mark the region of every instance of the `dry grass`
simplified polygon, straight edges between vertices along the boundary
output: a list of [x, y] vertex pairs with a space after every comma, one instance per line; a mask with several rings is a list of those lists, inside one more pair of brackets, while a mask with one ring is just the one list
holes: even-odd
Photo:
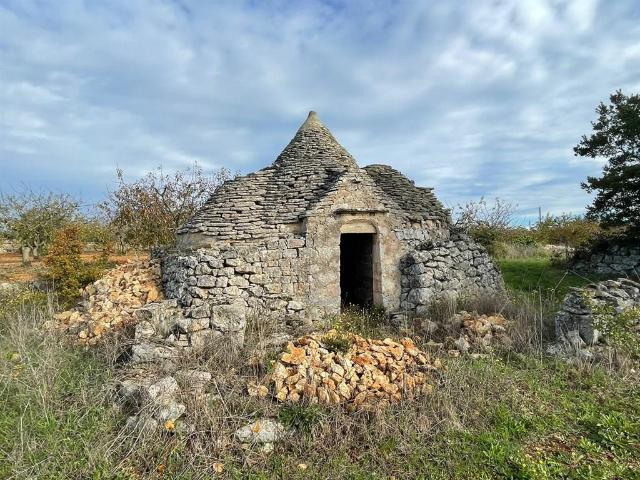
[[[447, 358], [433, 396], [412, 398], [377, 413], [348, 414], [344, 409], [301, 405], [280, 405], [268, 399], [249, 398], [244, 385], [267, 372], [274, 352], [267, 345], [275, 330], [262, 316], [251, 320], [246, 344], [264, 346], [257, 356], [253, 349], [238, 349], [220, 341], [197, 357], [183, 358], [178, 366], [208, 370], [215, 376], [205, 398], [182, 397], [190, 412], [177, 425], [193, 424], [193, 431], [131, 433], [122, 429], [128, 413], [112, 407], [114, 379], [123, 374], [122, 357], [128, 346], [126, 333], [111, 338], [97, 350], [83, 351], [69, 347], [59, 338], [42, 332], [38, 326], [51, 314], [52, 305], [43, 300], [10, 307], [0, 314], [0, 339], [3, 355], [0, 363], [0, 400], [4, 407], [0, 416], [0, 478], [210, 478], [215, 474], [214, 464], [224, 464], [223, 478], [316, 478], [321, 479], [364, 478], [586, 478], [583, 470], [572, 468], [571, 453], [551, 449], [550, 435], [571, 436], [573, 450], [598, 478], [631, 478], [640, 435], [638, 379], [624, 372], [613, 371], [605, 375], [600, 368], [589, 365], [570, 367], [539, 356], [544, 297], [524, 304], [502, 299], [486, 299], [433, 304], [432, 317], [441, 321], [460, 308], [485, 313], [502, 312], [516, 321], [518, 341], [515, 349], [479, 360]], [[254, 448], [245, 449], [233, 439], [233, 430], [264, 415], [278, 417], [297, 429], [268, 455]], [[370, 336], [390, 334], [389, 326], [379, 323], [379, 315], [359, 315], [353, 312], [340, 319], [348, 328], [361, 328]], [[627, 442], [611, 451], [608, 439], [584, 443], [592, 436], [593, 426], [611, 421], [611, 431]], [[529, 453], [537, 444], [545, 444], [545, 452], [529, 458]]]

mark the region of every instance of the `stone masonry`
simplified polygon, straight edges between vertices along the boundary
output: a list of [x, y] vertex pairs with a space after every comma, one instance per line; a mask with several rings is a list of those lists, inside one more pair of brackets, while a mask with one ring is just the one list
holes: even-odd
[[400, 266], [402, 273], [401, 306], [403, 310], [412, 311], [422, 315], [431, 301], [449, 295], [456, 295], [460, 292], [476, 293], [500, 291], [504, 286], [501, 275], [482, 246], [472, 243], [465, 235], [455, 235], [444, 241], [436, 243], [425, 243], [406, 255], [403, 259]]
[[561, 343], [570, 344], [573, 348], [578, 349], [586, 345], [597, 344], [602, 334], [593, 327], [593, 314], [591, 305], [604, 305], [612, 308], [615, 313], [619, 313], [631, 308], [640, 307], [640, 283], [624, 278], [616, 280], [608, 280], [596, 283], [590, 284], [583, 288], [572, 288], [565, 297], [561, 307], [555, 318], [556, 339]]
[[244, 319], [252, 314], [268, 315], [294, 322], [309, 322], [328, 314], [339, 313], [343, 303], [341, 275], [354, 272], [341, 272], [341, 254], [358, 255], [357, 251], [344, 253], [341, 249], [342, 235], [354, 235], [372, 250], [365, 257], [370, 264], [362, 265], [373, 304], [384, 307], [388, 311], [415, 310], [441, 295], [468, 294], [501, 289], [500, 275], [483, 249], [464, 237], [452, 235], [450, 215], [428, 188], [420, 187], [389, 166], [373, 165], [361, 168], [312, 111], [294, 137], [272, 165], [259, 171], [227, 182], [215, 192], [200, 211], [178, 231], [176, 248], [161, 252], [163, 289], [167, 298], [175, 299], [187, 318], [207, 320], [216, 317], [216, 310], [231, 305]]
[[628, 274], [632, 276], [636, 275], [640, 275], [640, 245], [633, 246], [613, 245], [603, 252], [595, 252], [586, 258], [577, 259], [573, 267], [575, 270], [607, 275], [615, 275]]

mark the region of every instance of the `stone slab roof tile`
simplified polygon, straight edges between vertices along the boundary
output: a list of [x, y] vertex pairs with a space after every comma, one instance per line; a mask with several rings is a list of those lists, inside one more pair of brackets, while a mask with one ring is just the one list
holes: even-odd
[[313, 111], [308, 117], [272, 165], [259, 171], [227, 181], [215, 191], [202, 208], [193, 218], [178, 230], [177, 234], [198, 233], [225, 239], [246, 238], [249, 231], [253, 237], [266, 236], [276, 231], [279, 225], [298, 222], [323, 198], [336, 187], [341, 177], [348, 172], [366, 171], [387, 198], [382, 200], [392, 206], [395, 214], [399, 206], [408, 218], [445, 218], [447, 214], [430, 190], [417, 187], [408, 179], [390, 167], [375, 165], [360, 169], [354, 159], [337, 141]]
[[386, 165], [370, 165], [363, 168], [385, 192], [390, 197], [395, 201], [398, 205], [408, 216], [411, 220], [434, 220], [449, 221], [449, 212], [437, 199], [430, 188], [416, 186], [414, 182], [398, 171], [391, 167]]

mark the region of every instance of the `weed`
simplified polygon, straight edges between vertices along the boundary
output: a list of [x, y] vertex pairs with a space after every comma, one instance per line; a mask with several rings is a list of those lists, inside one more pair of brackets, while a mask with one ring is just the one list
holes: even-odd
[[278, 414], [278, 418], [283, 424], [289, 428], [293, 428], [305, 434], [310, 434], [315, 426], [320, 422], [323, 416], [323, 411], [318, 405], [309, 405], [294, 403], [283, 405]]
[[325, 347], [330, 351], [335, 353], [346, 354], [351, 347], [352, 343], [351, 336], [350, 334], [338, 331], [333, 331], [326, 335], [321, 339]]
[[596, 303], [590, 297], [583, 295], [584, 301], [592, 312], [593, 316], [593, 328], [601, 332], [609, 344], [618, 349], [623, 353], [628, 354], [636, 358], [640, 357], [640, 338], [634, 328], [640, 319], [640, 307], [627, 308], [621, 312], [616, 312], [612, 306], [602, 303]]

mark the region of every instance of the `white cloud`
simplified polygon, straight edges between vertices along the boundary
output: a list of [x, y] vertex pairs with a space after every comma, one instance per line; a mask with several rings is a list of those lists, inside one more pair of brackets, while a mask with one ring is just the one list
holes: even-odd
[[40, 183], [52, 189], [70, 189], [96, 199], [104, 194], [109, 172], [119, 165], [133, 176], [160, 165], [170, 170], [197, 161], [211, 168], [220, 165], [247, 173], [269, 164], [288, 141], [309, 110], [313, 108], [361, 163], [388, 163], [430, 186], [449, 204], [484, 195], [506, 197], [530, 212], [538, 207], [581, 210], [590, 199], [578, 186], [587, 174], [597, 174], [602, 164], [573, 158], [572, 147], [588, 129], [595, 105], [616, 89], [640, 86], [639, 15], [632, 0], [599, 6], [596, 1], [534, 1], [506, 0], [486, 2], [389, 3], [383, 0], [343, 2], [198, 2], [194, 0], [83, 2], [79, 0], [60, 2], [13, 0], [0, 5], [0, 169], [0, 190], [22, 182]]

